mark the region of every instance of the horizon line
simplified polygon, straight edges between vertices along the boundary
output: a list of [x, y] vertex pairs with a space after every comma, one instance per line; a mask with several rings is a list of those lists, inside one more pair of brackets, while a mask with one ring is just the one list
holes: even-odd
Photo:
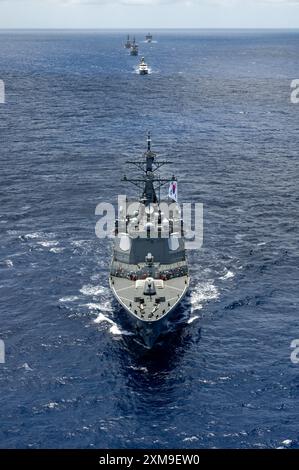
[[146, 28], [124, 27], [120, 28], [118, 27], [100, 28], [102, 27], [94, 28], [86, 28], [74, 27], [58, 28], [52, 27], [46, 28], [42, 27], [24, 28], [19, 27], [15, 28], [1, 28], [0, 26], [0, 31], [44, 31], [75, 31], [125, 31], [130, 30], [137, 31], [135, 30], [146, 31], [154, 31], [177, 30], [246, 30], [295, 30], [299, 30], [299, 26], [297, 27], [166, 27], [164, 28], [160, 27]]

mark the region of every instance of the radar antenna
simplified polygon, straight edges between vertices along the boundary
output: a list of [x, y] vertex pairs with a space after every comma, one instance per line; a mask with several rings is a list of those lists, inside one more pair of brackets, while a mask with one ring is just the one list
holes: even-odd
[[[176, 177], [172, 176], [171, 178], [165, 179], [155, 174], [162, 166], [173, 163], [169, 161], [156, 161], [156, 153], [152, 152], [151, 147], [152, 140], [151, 139], [151, 133], [148, 131], [147, 140], [147, 150], [144, 155], [145, 159], [141, 161], [127, 161], [126, 163], [136, 166], [143, 174], [140, 178], [128, 178], [124, 175], [123, 181], [132, 183], [143, 191], [141, 199], [147, 205], [154, 203], [160, 202], [160, 191], [161, 187], [173, 181], [176, 181]], [[157, 190], [159, 194], [159, 202], [156, 194]]]

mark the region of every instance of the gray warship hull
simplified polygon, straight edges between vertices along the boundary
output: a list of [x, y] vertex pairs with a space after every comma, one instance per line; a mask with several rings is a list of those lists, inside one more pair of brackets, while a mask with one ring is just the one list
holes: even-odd
[[139, 186], [143, 191], [140, 198], [129, 201], [126, 197], [119, 208], [118, 219], [115, 225], [113, 252], [109, 281], [112, 292], [119, 303], [124, 309], [135, 333], [139, 336], [146, 347], [151, 348], [161, 334], [167, 332], [167, 326], [176, 308], [187, 293], [189, 286], [189, 275], [185, 247], [184, 233], [180, 207], [177, 203], [176, 188], [173, 194], [175, 200], [161, 199], [160, 194], [160, 188], [164, 185], [170, 183], [172, 189], [176, 187], [176, 178], [163, 179], [155, 173], [161, 166], [170, 163], [164, 161], [156, 160], [156, 154], [151, 151], [151, 142], [149, 134], [148, 139], [148, 148], [143, 161], [126, 162], [135, 165], [138, 169], [143, 171], [142, 177], [131, 179], [124, 177], [123, 181], [127, 181]]
[[[168, 309], [163, 315], [153, 319], [142, 317], [133, 310], [131, 300], [126, 295], [127, 289], [117, 286], [116, 285], [119, 280], [111, 275], [110, 280], [110, 287], [117, 301], [123, 308], [126, 313], [126, 317], [129, 321], [133, 332], [141, 339], [145, 347], [152, 348], [160, 336], [168, 332], [170, 324], [177, 308], [188, 292], [189, 286], [189, 279], [186, 277], [178, 281], [183, 285], [183, 289], [180, 293], [179, 298], [177, 295], [173, 298], [173, 294], [168, 288], [169, 296], [165, 303], [168, 307]], [[156, 301], [152, 298], [152, 306]], [[171, 303], [169, 308], [169, 299]], [[138, 308], [136, 303], [135, 308]], [[131, 302], [131, 307], [129, 306]]]

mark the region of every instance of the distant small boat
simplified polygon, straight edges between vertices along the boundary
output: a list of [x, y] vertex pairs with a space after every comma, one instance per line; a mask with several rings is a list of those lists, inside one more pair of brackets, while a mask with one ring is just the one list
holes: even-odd
[[131, 46], [130, 55], [133, 56], [138, 56], [139, 50], [138, 44], [137, 44], [134, 36], [133, 42]]
[[149, 74], [149, 68], [147, 64], [146, 65], [145, 60], [143, 56], [139, 65], [139, 74], [141, 75], [145, 75]]
[[124, 46], [126, 49], [130, 49], [132, 44], [131, 45], [130, 37], [128, 34], [127, 39], [127, 40]]
[[153, 38], [152, 34], [148, 33], [145, 38], [146, 42], [151, 43]]

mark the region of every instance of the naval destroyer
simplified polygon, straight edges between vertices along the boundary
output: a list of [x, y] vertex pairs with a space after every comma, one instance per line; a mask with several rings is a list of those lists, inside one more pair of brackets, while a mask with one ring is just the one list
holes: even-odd
[[133, 41], [131, 46], [130, 55], [133, 56], [138, 56], [139, 51], [139, 47], [137, 43], [136, 44], [136, 40], [134, 36]]
[[130, 37], [128, 34], [127, 39], [124, 45], [124, 46], [126, 49], [130, 49], [132, 45], [130, 38]]
[[153, 37], [151, 33], [148, 33], [145, 38], [146, 42], [151, 43], [153, 39]]
[[[115, 224], [115, 235], [113, 245], [113, 254], [109, 280], [112, 291], [118, 302], [122, 305], [138, 336], [146, 347], [151, 348], [162, 333], [166, 332], [173, 313], [187, 292], [189, 285], [189, 274], [185, 248], [184, 229], [180, 207], [177, 202], [177, 181], [174, 175], [167, 179], [162, 178], [158, 172], [161, 167], [172, 162], [160, 160], [151, 148], [151, 137], [149, 132], [147, 142], [147, 148], [142, 161], [128, 161], [127, 165], [132, 165], [138, 170], [138, 174], [132, 178], [124, 176], [123, 181], [131, 183], [139, 188], [141, 193], [140, 197], [130, 200], [126, 197], [125, 206], [119, 208], [118, 219]], [[168, 197], [161, 199], [161, 187], [169, 185]]]

